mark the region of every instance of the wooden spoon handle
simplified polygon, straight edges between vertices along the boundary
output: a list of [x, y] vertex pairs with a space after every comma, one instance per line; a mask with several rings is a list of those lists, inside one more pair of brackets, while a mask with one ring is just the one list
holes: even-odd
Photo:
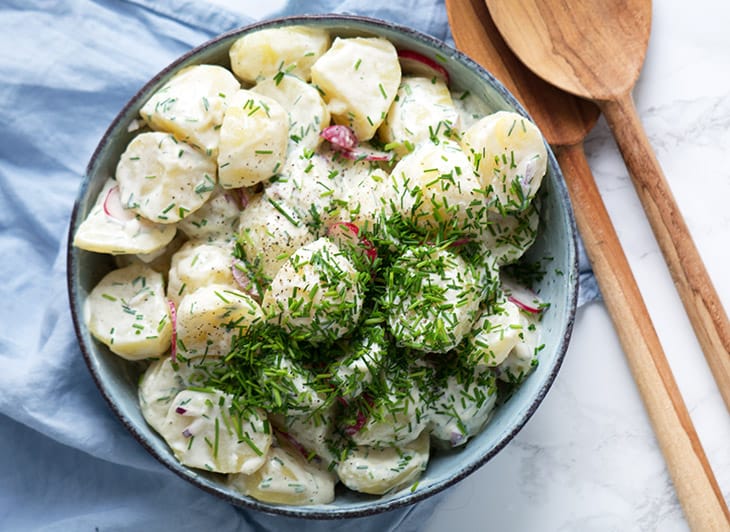
[[578, 226], [604, 300], [619, 338], [676, 488], [677, 494], [691, 528], [704, 531], [730, 529], [730, 515], [670, 368], [639, 290], [586, 160], [582, 144], [563, 148], [558, 153], [558, 160], [565, 175]]
[[615, 100], [598, 102], [613, 132], [658, 243], [663, 253], [673, 279], [709, 365], [726, 405], [730, 410], [730, 323], [720, 300], [647, 138], [635, 108], [631, 94], [627, 94]]

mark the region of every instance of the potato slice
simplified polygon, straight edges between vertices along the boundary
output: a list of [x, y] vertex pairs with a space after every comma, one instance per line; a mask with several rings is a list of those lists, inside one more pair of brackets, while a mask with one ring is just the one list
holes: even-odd
[[275, 175], [284, 163], [287, 151], [289, 120], [286, 110], [275, 100], [248, 90], [240, 90], [231, 97], [221, 126], [218, 162], [218, 172], [220, 185], [225, 188], [236, 188], [252, 186]]
[[262, 319], [261, 308], [250, 296], [226, 285], [213, 284], [201, 287], [182, 298], [177, 309], [177, 352], [186, 357], [214, 355], [224, 356], [230, 353], [234, 339], [247, 331], [251, 325]]
[[231, 46], [229, 53], [232, 71], [243, 81], [252, 84], [262, 79], [276, 76], [279, 72], [291, 74], [309, 82], [311, 65], [326, 51], [330, 43], [329, 33], [322, 29], [299, 26], [288, 26], [279, 28], [269, 28], [250, 33], [240, 38]]
[[515, 112], [499, 111], [481, 119], [464, 132], [462, 139], [462, 147], [469, 157], [480, 178], [482, 188], [486, 191], [492, 209], [501, 212], [525, 211], [537, 192], [547, 169], [547, 151], [544, 139], [538, 128], [530, 120]]
[[161, 434], [173, 451], [177, 459], [184, 465], [221, 473], [239, 473], [252, 474], [264, 465], [272, 439], [271, 428], [264, 411], [260, 409], [250, 409], [242, 415], [232, 404], [232, 397], [217, 390], [207, 392], [184, 390], [177, 394], [170, 406]]
[[241, 474], [229, 476], [229, 483], [235, 489], [262, 502], [278, 504], [300, 505], [309, 504], [326, 504], [334, 501], [334, 489], [336, 477], [325, 469], [314, 462], [309, 462], [295, 451], [285, 447], [271, 446], [264, 465], [254, 473], [250, 475]]
[[129, 254], [148, 254], [162, 249], [173, 240], [176, 233], [175, 226], [167, 224], [157, 224], [141, 217], [129, 209], [124, 209], [121, 202], [119, 188], [117, 182], [110, 178], [105, 183], [88, 215], [80, 225], [74, 236], [73, 245], [81, 249], [114, 255]]
[[190, 240], [184, 244], [172, 257], [166, 296], [177, 305], [183, 297], [206, 285], [215, 284], [225, 285], [232, 289], [238, 289], [232, 271], [233, 256], [231, 247], [198, 240]]
[[213, 156], [217, 153], [219, 137], [219, 129], [226, 106], [227, 97], [233, 94], [240, 88], [240, 84], [228, 69], [217, 65], [194, 65], [181, 70], [177, 73], [144, 104], [140, 111], [140, 116], [154, 130], [171, 133], [181, 140], [190, 144], [206, 155]]
[[395, 100], [389, 110], [385, 122], [379, 127], [379, 134], [382, 141], [391, 145], [393, 150], [401, 157], [412, 151], [419, 144], [430, 139], [441, 139], [450, 138], [453, 129], [458, 128], [460, 116], [452, 100], [451, 94], [445, 83], [439, 79], [419, 77], [403, 77]]
[[109, 272], [91, 291], [85, 303], [84, 312], [85, 321], [92, 335], [109, 347], [112, 352], [128, 360], [140, 360], [146, 358], [160, 356], [170, 348], [172, 325], [165, 293], [162, 275], [148, 267], [140, 265], [132, 265]]
[[126, 209], [131, 209], [149, 220], [164, 224], [176, 223], [201, 207], [209, 198], [216, 185], [216, 166], [210, 159], [201, 154], [188, 144], [177, 140], [171, 134], [156, 132], [146, 132], [138, 135], [131, 141], [122, 155], [116, 169], [116, 177], [119, 184], [122, 203]]
[[285, 108], [289, 116], [289, 140], [291, 149], [304, 149], [315, 150], [322, 140], [320, 134], [323, 128], [329, 125], [330, 121], [329, 111], [319, 92], [316, 88], [297, 77], [290, 75], [285, 75], [275, 79], [267, 79], [260, 82], [250, 90], [276, 100]]
[[345, 460], [340, 463], [337, 469], [338, 476], [345, 486], [355, 491], [376, 495], [383, 495], [413, 484], [427, 467], [429, 456], [430, 445], [428, 432], [424, 430], [417, 439], [405, 445], [377, 447], [361, 446], [352, 449]]
[[360, 141], [365, 141], [371, 139], [384, 119], [396, 95], [401, 79], [401, 71], [396, 49], [387, 39], [366, 37], [344, 38], [337, 37], [334, 41], [330, 49], [311, 66], [312, 82], [322, 90], [333, 120], [337, 123], [351, 127]]

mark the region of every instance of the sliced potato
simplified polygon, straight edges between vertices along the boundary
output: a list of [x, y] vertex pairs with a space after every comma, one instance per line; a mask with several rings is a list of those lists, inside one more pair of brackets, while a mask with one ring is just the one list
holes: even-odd
[[289, 119], [286, 111], [276, 100], [247, 90], [240, 90], [231, 96], [220, 130], [220, 139], [218, 159], [218, 172], [220, 185], [224, 188], [250, 187], [275, 175], [284, 163], [287, 151]]
[[389, 446], [377, 447], [361, 446], [353, 448], [342, 462], [338, 465], [337, 472], [342, 483], [354, 491], [376, 495], [382, 495], [412, 485], [426, 468], [428, 463], [430, 442], [428, 432], [424, 431], [416, 440], [401, 446]]
[[172, 256], [167, 289], [167, 297], [176, 304], [185, 296], [204, 286], [212, 284], [226, 285], [230, 289], [238, 289], [232, 271], [232, 265], [233, 261], [232, 250], [229, 246], [197, 240], [189, 240]]
[[228, 69], [217, 65], [194, 65], [181, 70], [176, 74], [146, 102], [140, 111], [141, 118], [154, 130], [171, 133], [179, 139], [195, 147], [204, 154], [213, 157], [217, 153], [220, 127], [228, 98], [240, 88], [240, 84]]
[[286, 447], [271, 446], [263, 466], [254, 473], [249, 475], [243, 474], [229, 476], [229, 483], [235, 489], [246, 495], [267, 503], [296, 505], [313, 504], [327, 504], [334, 500], [336, 476], [314, 462], [309, 462], [294, 450]]
[[113, 255], [130, 254], [148, 254], [162, 249], [173, 240], [177, 230], [174, 225], [154, 223], [123, 207], [117, 182], [110, 178], [105, 183], [96, 200], [95, 204], [74, 235], [73, 245], [79, 248], [100, 253], [108, 253]]
[[544, 139], [538, 128], [530, 120], [515, 112], [499, 111], [481, 119], [464, 132], [461, 142], [481, 180], [481, 185], [491, 203], [491, 208], [500, 212], [512, 212], [525, 210], [537, 192], [547, 168], [547, 151]]
[[371, 139], [384, 119], [396, 95], [401, 78], [401, 71], [396, 49], [387, 39], [366, 37], [344, 38], [337, 37], [331, 47], [311, 66], [312, 82], [322, 90], [334, 122], [351, 127], [360, 141], [365, 141]]
[[322, 29], [299, 26], [288, 26], [277, 28], [269, 28], [250, 33], [240, 38], [231, 46], [229, 53], [232, 71], [243, 81], [252, 84], [264, 78], [274, 77], [280, 72], [294, 75], [309, 82], [311, 65], [326, 51], [330, 43], [329, 33]]
[[131, 141], [120, 158], [116, 171], [123, 206], [154, 222], [166, 224], [176, 223], [201, 207], [209, 198], [216, 185], [216, 168], [214, 163], [187, 143], [176, 140], [171, 134], [156, 132], [146, 132], [138, 135]]
[[258, 409], [251, 409], [242, 414], [232, 405], [231, 396], [218, 391], [207, 392], [184, 390], [177, 394], [170, 406], [161, 434], [173, 451], [177, 459], [184, 465], [221, 473], [239, 473], [252, 474], [264, 465], [272, 438], [271, 429], [265, 411]]
[[177, 352], [187, 357], [214, 355], [224, 356], [230, 352], [235, 338], [244, 334], [251, 325], [262, 319], [261, 307], [250, 296], [226, 285], [213, 284], [201, 287], [182, 298], [177, 309]]
[[273, 99], [280, 103], [289, 114], [289, 141], [291, 149], [306, 149], [313, 150], [317, 148], [321, 141], [320, 133], [330, 122], [330, 116], [329, 111], [318, 90], [298, 77], [290, 75], [285, 75], [276, 79], [266, 79], [260, 82], [251, 89], [253, 91]]
[[162, 355], [169, 349], [173, 330], [165, 293], [162, 275], [148, 267], [136, 264], [111, 271], [92, 289], [86, 301], [84, 309], [84, 318], [91, 334], [100, 341], [107, 345], [112, 352], [128, 360], [138, 360]]

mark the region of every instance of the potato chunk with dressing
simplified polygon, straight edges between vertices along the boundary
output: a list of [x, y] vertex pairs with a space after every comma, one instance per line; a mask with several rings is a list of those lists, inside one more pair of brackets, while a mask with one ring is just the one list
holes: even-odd
[[177, 140], [171, 134], [156, 132], [140, 133], [131, 141], [122, 155], [116, 169], [116, 177], [120, 188], [121, 200], [125, 208], [130, 209], [151, 221], [166, 224], [176, 223], [201, 207], [209, 198], [216, 185], [216, 169], [215, 164], [188, 144]]
[[139, 216], [131, 210], [123, 208], [118, 185], [114, 179], [108, 179], [99, 194], [93, 207], [74, 235], [74, 246], [90, 251], [115, 255], [126, 254], [148, 254], [162, 249], [174, 239], [176, 232], [175, 226], [168, 224], [157, 224]]
[[232, 397], [219, 391], [207, 392], [184, 390], [177, 394], [170, 406], [165, 422], [160, 432], [180, 462], [188, 466], [223, 473], [239, 473], [252, 474], [264, 465], [272, 437], [270, 426], [264, 411], [259, 409], [248, 409], [241, 413], [232, 403]]
[[240, 89], [240, 84], [228, 69], [217, 65], [194, 65], [179, 71], [146, 102], [140, 111], [140, 115], [151, 128], [158, 131], [172, 133], [177, 138], [195, 147], [205, 155], [214, 156], [218, 152], [219, 130], [227, 102], [227, 98]]
[[86, 301], [84, 309], [84, 318], [89, 330], [94, 337], [108, 346], [112, 352], [128, 360], [140, 360], [146, 358], [160, 356], [169, 349], [172, 335], [172, 324], [164, 289], [163, 278], [161, 274], [145, 266], [139, 265], [131, 265], [110, 272], [93, 288]]
[[269, 78], [285, 72], [296, 76], [307, 82], [310, 78], [310, 70], [313, 63], [326, 51], [330, 44], [330, 37], [326, 30], [301, 26], [289, 26], [277, 28], [269, 28], [250, 33], [238, 39], [229, 50], [231, 65], [234, 74], [244, 81], [252, 84], [263, 78]]
[[286, 110], [275, 100], [248, 90], [240, 90], [231, 97], [220, 130], [220, 139], [218, 159], [218, 168], [219, 182], [223, 188], [250, 187], [275, 175], [286, 159], [289, 120]]
[[343, 38], [337, 37], [331, 46], [311, 68], [312, 82], [322, 90], [332, 117], [336, 123], [351, 127], [360, 141], [371, 139], [384, 119], [396, 95], [401, 78], [401, 71], [396, 50], [392, 43], [382, 38], [367, 38], [363, 37]]
[[244, 334], [251, 325], [262, 319], [261, 307], [250, 296], [225, 285], [213, 285], [204, 286], [183, 297], [177, 308], [177, 342], [178, 352], [186, 357], [214, 355], [224, 356], [230, 352], [235, 338]]
[[527, 208], [537, 192], [547, 168], [547, 150], [542, 135], [536, 125], [518, 113], [500, 110], [481, 119], [465, 131], [462, 138], [462, 144], [480, 178], [482, 187], [485, 191], [493, 209], [502, 212], [522, 211]]

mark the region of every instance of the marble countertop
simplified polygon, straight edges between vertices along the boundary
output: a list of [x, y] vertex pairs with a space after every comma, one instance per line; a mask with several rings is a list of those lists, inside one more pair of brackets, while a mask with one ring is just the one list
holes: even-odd
[[[644, 530], [679, 531], [688, 529], [663, 459], [605, 306], [598, 301], [580, 309], [568, 353], [557, 380], [539, 410], [515, 439], [489, 463], [448, 492], [427, 525], [426, 532], [454, 529], [473, 530], [487, 522], [492, 530], [508, 531], [610, 530], [623, 531]], [[689, 4], [676, 0], [654, 3], [652, 33], [643, 71], [633, 94], [638, 112], [693, 237], [726, 309], [730, 309], [730, 278], [726, 266], [730, 253], [730, 171], [724, 163], [730, 143], [730, 30], [730, 3], [698, 0]], [[611, 134], [602, 118], [586, 140], [587, 156], [707, 456], [726, 499], [730, 496], [730, 418], [700, 349]], [[259, 19], [283, 6], [281, 0], [266, 3], [213, 0]]]

